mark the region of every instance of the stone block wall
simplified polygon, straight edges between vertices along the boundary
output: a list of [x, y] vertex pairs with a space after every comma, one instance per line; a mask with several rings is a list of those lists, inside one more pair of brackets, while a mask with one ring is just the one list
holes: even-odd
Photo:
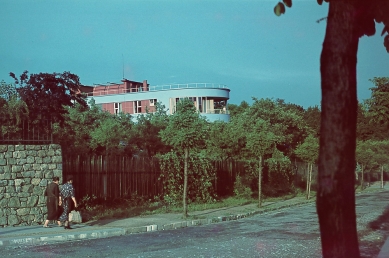
[[0, 145], [0, 227], [14, 226], [35, 225], [42, 224], [46, 218], [47, 210], [46, 206], [44, 192], [47, 186], [52, 180], [53, 176], [58, 176], [62, 183], [62, 155], [61, 146], [54, 144], [48, 145]]

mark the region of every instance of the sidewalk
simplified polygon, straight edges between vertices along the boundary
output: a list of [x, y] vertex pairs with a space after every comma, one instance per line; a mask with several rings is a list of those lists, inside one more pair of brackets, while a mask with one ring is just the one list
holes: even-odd
[[314, 202], [314, 198], [307, 200], [301, 196], [287, 200], [274, 202], [264, 202], [260, 210], [256, 204], [251, 204], [240, 206], [199, 211], [189, 213], [189, 218], [184, 220], [181, 213], [176, 213], [156, 214], [125, 219], [92, 221], [85, 223], [71, 225], [72, 230], [67, 230], [54, 224], [50, 225], [53, 228], [43, 228], [42, 225], [0, 228], [0, 246], [12, 246], [29, 245], [51, 243], [62, 241], [102, 238], [127, 234], [149, 232], [161, 230], [171, 230], [179, 228], [223, 222], [224, 221], [235, 220], [278, 209], [297, 205], [301, 205]]

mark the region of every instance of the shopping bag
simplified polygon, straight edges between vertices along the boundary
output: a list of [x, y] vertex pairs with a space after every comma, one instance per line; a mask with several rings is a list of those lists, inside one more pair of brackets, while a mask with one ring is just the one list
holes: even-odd
[[69, 215], [69, 221], [73, 222], [74, 223], [82, 223], [82, 218], [80, 212], [78, 211], [73, 210]]

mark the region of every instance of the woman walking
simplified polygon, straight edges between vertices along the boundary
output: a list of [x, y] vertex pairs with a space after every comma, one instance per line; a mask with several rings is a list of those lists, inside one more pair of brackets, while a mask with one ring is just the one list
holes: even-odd
[[58, 216], [59, 216], [58, 212], [58, 208], [61, 204], [61, 197], [59, 194], [59, 185], [58, 187], [59, 181], [59, 177], [53, 177], [53, 181], [48, 185], [44, 193], [44, 195], [48, 198], [46, 199], [47, 213], [47, 217], [45, 222], [43, 226], [45, 228], [50, 228], [50, 226], [48, 226], [49, 221], [52, 220], [57, 220], [59, 225]]
[[67, 183], [62, 186], [61, 190], [61, 194], [63, 202], [63, 212], [60, 217], [59, 219], [63, 224], [65, 229], [72, 229], [69, 225], [69, 213], [70, 213], [72, 209], [72, 205], [74, 202], [74, 207], [77, 208], [77, 203], [75, 197], [75, 192], [74, 188], [72, 184], [73, 180], [73, 176], [69, 176], [67, 179]]

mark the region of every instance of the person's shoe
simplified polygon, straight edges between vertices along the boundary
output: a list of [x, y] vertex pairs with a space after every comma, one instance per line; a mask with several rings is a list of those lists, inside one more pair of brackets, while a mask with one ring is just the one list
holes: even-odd
[[64, 229], [74, 229], [69, 226], [65, 226]]
[[50, 228], [52, 227], [48, 226], [43, 225], [43, 228]]

